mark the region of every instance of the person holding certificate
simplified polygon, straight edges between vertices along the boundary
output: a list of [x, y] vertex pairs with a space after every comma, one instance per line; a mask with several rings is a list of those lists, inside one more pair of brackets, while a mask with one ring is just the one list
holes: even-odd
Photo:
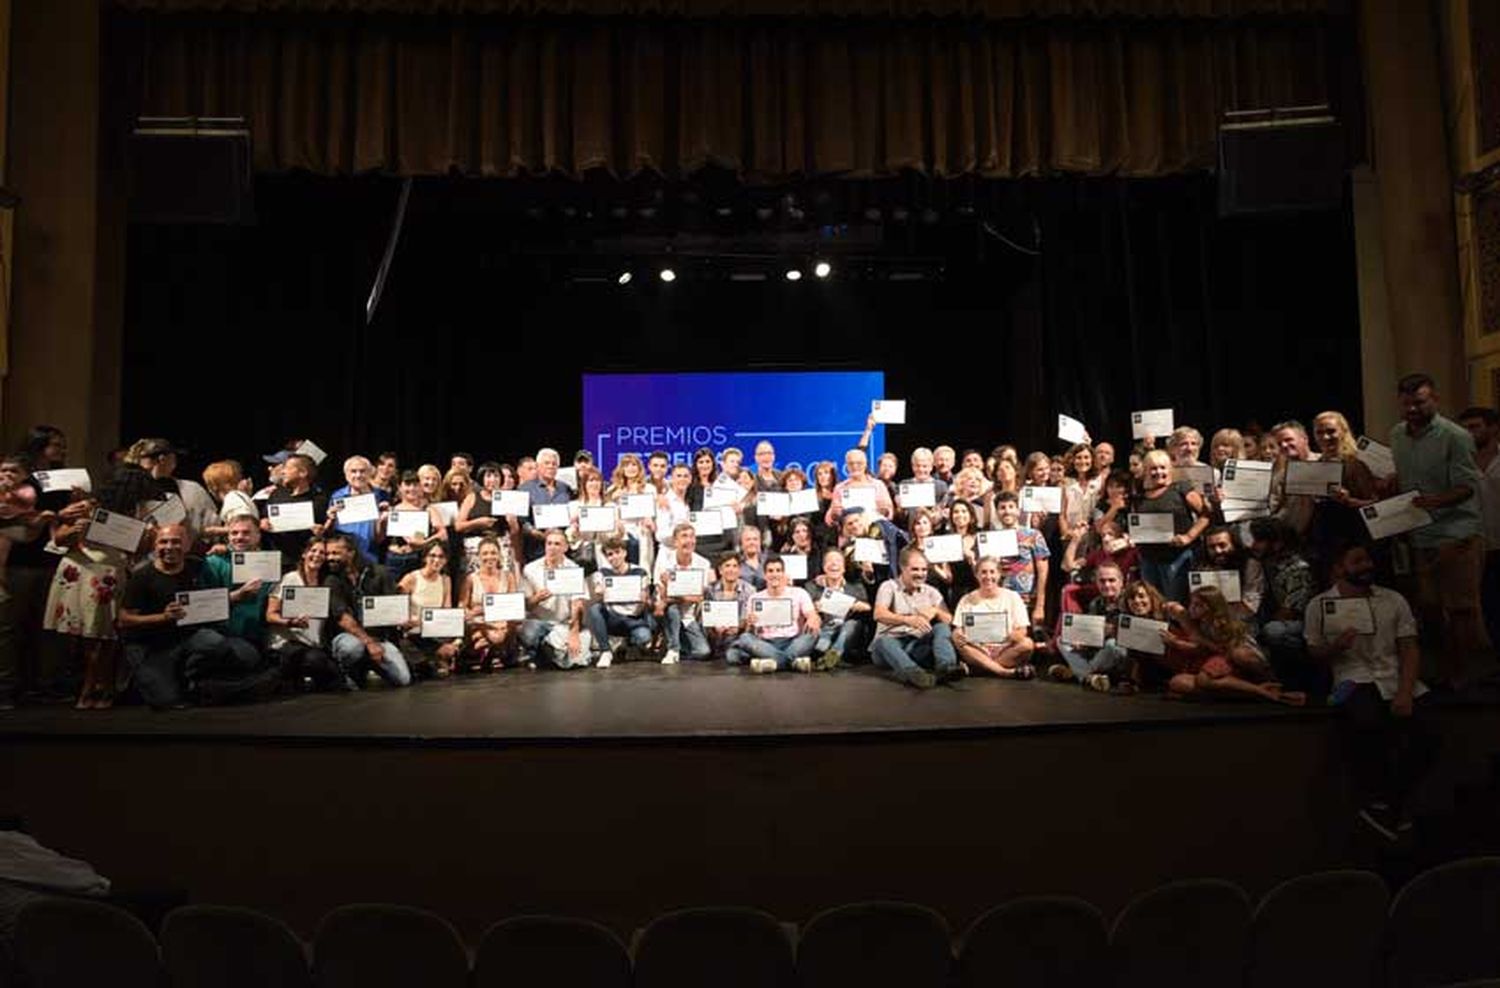
[[[567, 538], [560, 529], [551, 529], [545, 533], [542, 556], [526, 564], [522, 570], [522, 591], [526, 594], [527, 618], [522, 624], [519, 635], [522, 664], [533, 668], [539, 655], [548, 658], [560, 669], [588, 665], [590, 656], [582, 641], [583, 619], [587, 598], [582, 569], [567, 556]], [[576, 578], [577, 594], [566, 594], [552, 590]], [[538, 454], [538, 464], [542, 466], [542, 455]]]
[[877, 628], [871, 651], [873, 663], [890, 669], [895, 679], [918, 689], [927, 689], [963, 675], [952, 640], [952, 614], [945, 609], [940, 593], [925, 583], [928, 563], [920, 551], [908, 545], [898, 556], [899, 575], [882, 583], [875, 596], [874, 613]]
[[816, 575], [811, 571], [812, 564], [820, 557], [823, 547], [815, 543], [813, 536], [813, 521], [806, 517], [794, 517], [786, 520], [788, 524], [786, 537], [777, 550], [783, 555], [803, 555], [808, 557], [809, 561], [810, 576]]
[[347, 688], [363, 688], [371, 668], [391, 687], [405, 687], [411, 683], [410, 667], [397, 642], [402, 631], [412, 625], [410, 621], [371, 628], [365, 627], [366, 605], [374, 602], [374, 598], [397, 596], [396, 585], [383, 566], [367, 562], [367, 558], [361, 553], [357, 536], [353, 532], [336, 531], [325, 537], [325, 586], [330, 589], [330, 618], [336, 630], [329, 650], [348, 681]]
[[240, 464], [232, 460], [222, 460], [210, 464], [202, 470], [203, 484], [218, 509], [218, 518], [201, 533], [205, 542], [215, 542], [227, 533], [227, 524], [235, 516], [247, 514], [256, 518], [259, 512], [255, 504], [243, 488], [249, 484], [244, 478]]
[[1254, 631], [1259, 630], [1259, 616], [1265, 595], [1265, 573], [1259, 559], [1247, 552], [1240, 543], [1236, 526], [1214, 526], [1205, 532], [1203, 542], [1205, 563], [1208, 569], [1238, 573], [1240, 588], [1240, 601], [1231, 603], [1231, 612]]
[[[567, 504], [573, 500], [573, 492], [569, 486], [558, 479], [560, 457], [556, 449], [542, 448], [535, 457], [536, 477], [520, 484], [518, 489], [530, 495], [532, 505]], [[535, 528], [529, 518], [522, 521], [523, 545], [524, 550], [522, 558], [529, 562], [543, 555], [546, 533]]]
[[1015, 530], [1018, 552], [1016, 556], [1001, 560], [1001, 569], [1004, 586], [1020, 595], [1027, 604], [1033, 626], [1044, 624], [1046, 606], [1045, 591], [1048, 582], [1050, 551], [1042, 533], [1034, 528], [1022, 526], [1018, 498], [1014, 492], [1001, 492], [996, 495], [995, 507], [999, 530]]
[[1190, 426], [1181, 426], [1174, 429], [1167, 440], [1166, 449], [1174, 467], [1192, 466], [1199, 465], [1199, 457], [1203, 444], [1202, 434], [1196, 429]]
[[[657, 541], [663, 546], [673, 543], [677, 527], [688, 522], [692, 511], [687, 500], [688, 491], [692, 482], [691, 474], [686, 464], [676, 464], [670, 469], [664, 490], [658, 497], [655, 525]], [[658, 561], [663, 553], [658, 552]]]
[[1172, 535], [1146, 537], [1133, 524], [1130, 533], [1132, 541], [1139, 549], [1142, 577], [1161, 591], [1171, 601], [1185, 601], [1188, 595], [1187, 575], [1193, 556], [1192, 546], [1210, 523], [1209, 507], [1201, 494], [1194, 490], [1185, 490], [1172, 482], [1172, 460], [1165, 451], [1152, 450], [1142, 458], [1142, 491], [1131, 500], [1131, 517], [1154, 521], [1150, 516], [1168, 516]]
[[[269, 650], [279, 666], [282, 681], [291, 688], [299, 688], [305, 679], [310, 680], [315, 690], [330, 690], [345, 680], [328, 650], [326, 608], [323, 617], [300, 613], [296, 598], [304, 590], [323, 590], [325, 547], [320, 538], [308, 541], [297, 567], [283, 576], [280, 582], [273, 587], [267, 603], [265, 622], [269, 629]], [[287, 589], [292, 590], [292, 601], [285, 601]], [[289, 616], [288, 611], [298, 610], [297, 616]]]
[[1312, 462], [1318, 458], [1311, 451], [1306, 429], [1299, 421], [1289, 420], [1274, 425], [1270, 432], [1276, 451], [1274, 463], [1270, 505], [1273, 514], [1287, 521], [1300, 537], [1308, 533], [1317, 499], [1308, 494], [1288, 490], [1288, 464]]
[[[217, 634], [223, 641], [212, 643], [215, 668], [210, 672], [198, 672], [198, 676], [211, 675], [215, 678], [225, 675], [232, 677], [252, 673], [262, 665], [262, 651], [266, 642], [266, 604], [277, 581], [259, 578], [235, 580], [235, 555], [256, 552], [261, 544], [258, 518], [241, 514], [230, 521], [227, 534], [229, 552], [205, 557], [200, 583], [203, 588], [221, 587], [229, 590], [230, 611], [228, 621], [221, 626], [202, 629], [201, 634]], [[268, 557], [275, 566], [279, 578], [279, 554]], [[193, 676], [196, 671], [190, 668], [189, 675]]]
[[[909, 544], [928, 554], [929, 548], [926, 543], [936, 534], [934, 516], [930, 509], [918, 508], [912, 512], [910, 526], [911, 540]], [[949, 562], [933, 562], [929, 560], [927, 580], [928, 585], [934, 587], [943, 596], [945, 603], [953, 599], [952, 590], [954, 583], [954, 574]]]
[[1024, 603], [1018, 594], [1002, 586], [999, 560], [988, 557], [977, 561], [978, 588], [962, 597], [954, 610], [952, 638], [959, 659], [972, 673], [976, 667], [1001, 678], [1030, 680], [1036, 674], [1030, 660], [1036, 647], [1028, 631], [1030, 623]]
[[818, 504], [817, 514], [813, 516], [814, 526], [814, 536], [817, 541], [826, 543], [834, 541], [839, 529], [837, 522], [828, 518], [838, 480], [836, 465], [830, 461], [820, 461], [811, 466], [812, 489], [816, 492]]
[[[756, 589], [741, 578], [741, 563], [736, 555], [726, 552], [716, 560], [716, 578], [705, 596], [703, 624], [713, 655], [723, 658], [728, 665], [742, 665], [748, 654], [735, 647], [735, 641], [745, 629], [744, 617], [747, 613], [748, 601]], [[733, 623], [726, 619], [722, 625], [712, 621], [714, 605], [727, 606], [732, 603]]]
[[750, 656], [749, 667], [752, 673], [763, 674], [792, 669], [804, 673], [812, 672], [811, 656], [820, 628], [820, 618], [807, 591], [799, 587], [790, 586], [780, 556], [770, 556], [765, 561], [766, 588], [751, 595], [743, 616], [748, 628], [733, 642], [732, 649]]
[[[700, 512], [705, 510], [719, 476], [719, 469], [713, 450], [703, 446], [694, 453], [690, 485], [682, 496], [690, 512]], [[730, 547], [731, 543], [722, 534], [701, 536], [697, 539], [700, 550], [711, 557]]]
[[[317, 465], [308, 455], [292, 453], [287, 455], [281, 466], [280, 481], [270, 492], [265, 500], [267, 517], [261, 521], [261, 528], [267, 545], [282, 553], [284, 570], [298, 566], [308, 545], [313, 541], [321, 538], [324, 531], [327, 514], [328, 497], [316, 488]], [[279, 516], [286, 505], [308, 502], [311, 509], [312, 525], [306, 528], [283, 529], [274, 524], [269, 514], [269, 506], [277, 506]]]
[[1167, 647], [1166, 660], [1174, 673], [1167, 683], [1169, 692], [1178, 696], [1196, 695], [1223, 698], [1259, 698], [1294, 706], [1305, 705], [1306, 698], [1304, 693], [1283, 690], [1280, 683], [1271, 679], [1271, 667], [1255, 645], [1244, 625], [1233, 617], [1223, 596], [1216, 587], [1203, 587], [1190, 594], [1188, 606], [1168, 602], [1165, 610], [1171, 626], [1164, 634]]
[[754, 449], [754, 457], [756, 468], [754, 473], [757, 492], [779, 492], [783, 490], [781, 473], [775, 468], [776, 454], [773, 444], [767, 440], [759, 440]]
[[175, 477], [179, 450], [164, 438], [139, 439], [131, 448], [131, 452], [139, 466], [150, 474], [157, 485], [159, 496], [170, 494], [180, 499], [186, 512], [186, 523], [196, 543], [208, 544], [204, 534], [219, 521], [219, 508], [206, 489], [195, 481]]
[[1260, 608], [1260, 640], [1270, 652], [1273, 664], [1285, 681], [1311, 687], [1317, 684], [1308, 679], [1302, 618], [1306, 604], [1316, 590], [1312, 567], [1298, 549], [1296, 533], [1280, 518], [1257, 518], [1250, 522], [1251, 543], [1248, 550], [1260, 564], [1264, 574], [1265, 589]]
[[764, 559], [762, 552], [762, 540], [759, 528], [747, 525], [740, 530], [740, 544], [738, 556], [740, 563], [740, 578], [749, 584], [755, 590], [764, 589], [766, 583], [763, 571]]
[[431, 503], [420, 476], [415, 471], [404, 471], [399, 480], [399, 500], [385, 516], [386, 531], [397, 530], [397, 534], [388, 534], [385, 544], [386, 566], [393, 579], [399, 580], [409, 573], [421, 567], [425, 549], [432, 544], [447, 544], [447, 530], [440, 513]]
[[187, 641], [195, 633], [193, 627], [178, 625], [187, 612], [179, 596], [198, 587], [200, 563], [186, 556], [187, 529], [181, 524], [163, 526], [155, 532], [154, 551], [150, 564], [134, 571], [124, 589], [119, 615], [119, 629], [125, 641], [125, 657], [132, 671], [132, 683], [144, 702], [158, 711], [187, 705], [182, 681]]
[[822, 572], [808, 583], [808, 591], [823, 617], [817, 641], [814, 647], [814, 669], [828, 671], [839, 666], [844, 656], [859, 648], [865, 635], [865, 627], [873, 613], [867, 590], [862, 584], [845, 581], [845, 557], [839, 550], [831, 548], [824, 551], [822, 558]]
[[1335, 687], [1331, 701], [1342, 710], [1343, 753], [1360, 803], [1359, 820], [1393, 842], [1410, 830], [1409, 799], [1435, 761], [1439, 740], [1425, 686], [1418, 677], [1420, 658], [1417, 623], [1405, 598], [1395, 591], [1374, 584], [1375, 565], [1368, 550], [1358, 543], [1339, 548], [1330, 558], [1334, 586], [1309, 600], [1305, 613], [1306, 642], [1314, 660], [1328, 664]]
[[1059, 521], [1060, 538], [1066, 543], [1078, 539], [1088, 531], [1095, 499], [1092, 483], [1093, 451], [1087, 443], [1079, 443], [1070, 448], [1064, 457], [1064, 475], [1062, 485], [1062, 509]]
[[829, 505], [824, 514], [824, 522], [831, 527], [842, 517], [846, 504], [851, 507], [858, 506], [887, 520], [893, 516], [894, 508], [889, 491], [884, 483], [869, 474], [866, 454], [859, 447], [846, 451], [845, 466], [846, 479], [834, 486]]
[[420, 656], [413, 664], [418, 672], [444, 679], [451, 675], [464, 642], [463, 637], [441, 640], [419, 635], [423, 609], [452, 608], [452, 580], [447, 571], [448, 555], [445, 543], [433, 541], [421, 551], [421, 567], [405, 574], [398, 582], [398, 592], [408, 595], [413, 625], [406, 636], [407, 653]]
[[[386, 495], [384, 500], [389, 500], [396, 494], [396, 484], [400, 473], [397, 455], [393, 452], [385, 451], [377, 454], [372, 477], [370, 479], [373, 489]], [[348, 465], [346, 460], [345, 468], [346, 474]]]
[[658, 585], [654, 615], [664, 623], [665, 652], [661, 660], [662, 665], [676, 664], [684, 655], [691, 659], [706, 659], [712, 652], [701, 622], [701, 605], [712, 568], [708, 560], [696, 552], [696, 534], [692, 524], [685, 522], [676, 525], [672, 533], [673, 549], [659, 553], [655, 566], [654, 578]]
[[374, 519], [346, 520], [339, 518], [340, 509], [335, 505], [363, 495], [373, 495], [377, 506], [388, 506], [390, 499], [389, 492], [374, 487], [371, 480], [371, 465], [366, 457], [355, 455], [345, 460], [343, 467], [346, 484], [330, 493], [327, 517], [334, 530], [352, 536], [356, 549], [368, 559], [375, 559], [375, 545], [384, 538], [385, 516], [383, 511]]
[[[618, 516], [618, 511], [606, 496], [603, 474], [590, 464], [577, 466], [578, 498], [570, 507], [572, 520], [567, 532], [569, 543], [569, 556], [589, 573], [595, 572], [603, 559], [599, 546], [605, 537], [624, 535], [624, 527]], [[586, 507], [595, 509], [606, 508], [611, 510], [602, 513], [604, 522], [612, 514], [615, 520], [613, 528], [609, 531], [587, 530], [581, 523], [581, 509]], [[590, 512], [596, 522], [600, 513]]]
[[946, 513], [950, 514], [955, 506], [961, 503], [967, 506], [976, 519], [977, 528], [985, 528], [994, 522], [994, 499], [999, 494], [993, 491], [987, 495], [982, 492], [984, 478], [980, 472], [971, 468], [965, 468], [956, 473], [950, 486], [947, 500], [944, 506]]
[[1333, 547], [1366, 539], [1367, 531], [1358, 510], [1381, 499], [1383, 491], [1372, 471], [1360, 458], [1356, 440], [1345, 417], [1337, 411], [1323, 411], [1313, 418], [1313, 436], [1322, 462], [1343, 464], [1341, 485], [1332, 496], [1316, 501], [1307, 539], [1310, 555], [1322, 565]]
[[[609, 502], [622, 506], [627, 497], [659, 493], [649, 482], [640, 457], [633, 453], [620, 454], [605, 496]], [[628, 561], [649, 570], [654, 561], [654, 516], [624, 518]]]
[[1049, 678], [1062, 681], [1073, 680], [1088, 689], [1104, 692], [1116, 691], [1119, 686], [1126, 692], [1133, 692], [1133, 664], [1129, 651], [1116, 641], [1125, 575], [1118, 565], [1107, 561], [1099, 564], [1094, 571], [1094, 595], [1083, 611], [1090, 615], [1104, 617], [1106, 630], [1104, 644], [1097, 647], [1070, 644], [1060, 638], [1056, 643], [1057, 652], [1065, 664], [1054, 664], [1048, 668]]
[[650, 576], [644, 568], [628, 562], [625, 540], [617, 535], [604, 538], [601, 548], [606, 563], [593, 577], [594, 601], [588, 605], [586, 614], [587, 624], [599, 653], [596, 663], [597, 668], [609, 668], [614, 658], [610, 645], [610, 635], [625, 636], [628, 645], [637, 655], [648, 648], [655, 633], [655, 625], [650, 607], [652, 591]]
[[952, 575], [951, 593], [957, 599], [979, 587], [974, 570], [978, 560], [977, 547], [979, 526], [972, 507], [966, 502], [955, 502], [949, 510], [947, 532], [960, 537], [963, 548], [963, 559], [949, 564]]
[[910, 455], [911, 476], [902, 482], [919, 484], [930, 483], [934, 485], [934, 503], [938, 505], [946, 503], [949, 489], [949, 483], [934, 475], [934, 456], [932, 451], [925, 447], [918, 447]]
[[505, 666], [505, 655], [511, 651], [520, 626], [520, 621], [488, 621], [485, 615], [485, 595], [490, 594], [509, 594], [517, 592], [519, 582], [515, 565], [504, 544], [495, 535], [482, 536], [475, 550], [477, 568], [466, 575], [460, 587], [459, 597], [467, 611], [469, 635], [468, 654], [479, 670], [486, 672]]
[[[503, 538], [511, 544], [512, 556], [519, 558], [518, 546], [521, 529], [520, 523], [515, 516], [496, 517], [491, 511], [491, 498], [495, 492], [505, 489], [505, 476], [501, 465], [488, 460], [479, 466], [477, 472], [478, 483], [460, 503], [454, 527], [458, 535], [463, 538], [486, 537]], [[463, 570], [472, 571], [473, 560], [465, 560]]]

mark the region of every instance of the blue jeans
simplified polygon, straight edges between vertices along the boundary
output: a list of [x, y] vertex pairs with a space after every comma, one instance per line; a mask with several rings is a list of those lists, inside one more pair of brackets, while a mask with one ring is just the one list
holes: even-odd
[[841, 656], [846, 655], [859, 644], [861, 626], [859, 621], [851, 619], [837, 620], [824, 620], [814, 650], [818, 655], [835, 649]]
[[359, 685], [371, 668], [388, 684], [395, 687], [409, 686], [412, 677], [408, 663], [395, 643], [377, 640], [383, 651], [383, 661], [377, 663], [371, 659], [362, 641], [350, 632], [340, 632], [332, 640], [330, 650], [333, 657], [346, 676]]
[[1193, 559], [1192, 548], [1183, 548], [1174, 556], [1157, 559], [1152, 558], [1151, 551], [1159, 547], [1148, 547], [1140, 555], [1140, 570], [1143, 581], [1155, 587], [1170, 601], [1186, 604], [1188, 597], [1188, 573]]
[[707, 636], [698, 620], [684, 621], [680, 604], [669, 604], [665, 611], [665, 639], [668, 650], [677, 650], [682, 658], [703, 659], [708, 657], [711, 651]]
[[931, 634], [902, 636], [885, 635], [876, 639], [870, 651], [874, 664], [889, 668], [900, 678], [905, 679], [923, 667], [929, 667], [938, 672], [945, 672], [957, 667], [957, 657], [951, 641], [951, 626], [945, 623], [933, 623]]
[[1131, 663], [1128, 650], [1120, 646], [1112, 639], [1107, 639], [1104, 646], [1086, 651], [1067, 644], [1060, 640], [1056, 641], [1056, 650], [1081, 685], [1090, 675], [1128, 672]]
[[[790, 666], [792, 659], [811, 655], [816, 641], [816, 637], [809, 633], [804, 633], [793, 637], [770, 639], [763, 638], [751, 632], [745, 632], [735, 639], [728, 651], [744, 653], [753, 658], [761, 658], [775, 660], [778, 670], [785, 670]], [[729, 664], [739, 664], [735, 660]]]
[[594, 640], [594, 647], [600, 651], [609, 650], [609, 638], [610, 634], [625, 635], [631, 645], [638, 647], [649, 645], [654, 633], [654, 620], [648, 612], [635, 617], [621, 615], [604, 603], [593, 603], [586, 611], [586, 623]]

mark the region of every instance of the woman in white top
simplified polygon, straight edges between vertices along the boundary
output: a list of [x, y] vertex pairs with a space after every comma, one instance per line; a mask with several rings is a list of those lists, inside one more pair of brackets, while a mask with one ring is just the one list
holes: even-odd
[[691, 473], [686, 464], [677, 464], [671, 468], [665, 491], [657, 497], [656, 531], [658, 543], [669, 544], [673, 541], [673, 533], [678, 525], [688, 522], [690, 511], [687, 501], [688, 490], [692, 483]]
[[486, 672], [505, 666], [505, 656], [512, 651], [520, 621], [488, 622], [484, 620], [484, 594], [515, 593], [520, 581], [514, 563], [506, 564], [504, 548], [494, 536], [487, 536], [481, 539], [475, 552], [478, 568], [466, 576], [461, 586], [459, 598], [466, 611], [468, 633], [467, 652], [474, 667]]
[[330, 689], [343, 682], [342, 673], [328, 651], [325, 633], [327, 619], [302, 617], [289, 618], [283, 617], [283, 600], [288, 590], [300, 588], [316, 588], [322, 585], [325, 554], [324, 542], [313, 538], [305, 545], [297, 569], [287, 572], [273, 589], [267, 601], [265, 622], [268, 627], [269, 650], [277, 658], [283, 680], [296, 688], [309, 678], [315, 689]]
[[228, 522], [235, 517], [245, 515], [258, 518], [258, 510], [252, 498], [242, 489], [245, 485], [240, 464], [230, 460], [212, 462], [202, 473], [205, 486], [219, 508], [219, 523], [207, 526], [201, 534], [206, 541], [218, 542], [226, 535]]
[[[999, 562], [990, 556], [978, 561], [976, 569], [979, 587], [962, 598], [955, 608], [953, 618], [953, 641], [959, 660], [973, 670], [975, 666], [1002, 678], [1031, 679], [1035, 673], [1030, 661], [1035, 645], [1029, 634], [1029, 621], [1024, 603], [1019, 594], [1002, 586]], [[1005, 614], [1008, 632], [1004, 641], [981, 642], [965, 632], [966, 616], [978, 614]]]
[[398, 583], [399, 592], [410, 595], [411, 616], [418, 626], [411, 632], [413, 639], [412, 643], [425, 662], [430, 663], [435, 674], [441, 678], [451, 674], [454, 662], [463, 643], [462, 638], [440, 641], [420, 637], [420, 619], [423, 608], [448, 608], [452, 606], [451, 580], [447, 573], [448, 555], [443, 542], [431, 542], [421, 552], [421, 568], [408, 572]]
[[1093, 456], [1092, 447], [1085, 443], [1079, 443], [1070, 448], [1064, 458], [1064, 475], [1062, 483], [1062, 511], [1060, 521], [1060, 535], [1065, 542], [1083, 536], [1088, 530], [1092, 509], [1096, 496], [1092, 476]]

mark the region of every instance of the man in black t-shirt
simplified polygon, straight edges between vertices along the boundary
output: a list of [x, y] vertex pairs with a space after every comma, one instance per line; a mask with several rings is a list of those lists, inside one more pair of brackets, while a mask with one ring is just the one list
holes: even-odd
[[[283, 571], [297, 568], [308, 543], [314, 538], [321, 538], [326, 527], [327, 497], [316, 485], [316, 464], [309, 456], [293, 453], [282, 464], [281, 482], [274, 487], [261, 508], [263, 516], [261, 526], [268, 547], [281, 552]], [[313, 529], [275, 532], [270, 516], [270, 508], [301, 501], [312, 501], [314, 521]]]
[[183, 525], [160, 527], [156, 536], [154, 556], [150, 564], [131, 572], [122, 598], [118, 624], [125, 642], [125, 655], [132, 669], [136, 688], [147, 703], [157, 710], [181, 706], [186, 703], [181, 674], [186, 657], [186, 646], [193, 629], [179, 626], [177, 621], [184, 616], [184, 606], [178, 602], [178, 593], [197, 588], [201, 562], [185, 557], [187, 532]]

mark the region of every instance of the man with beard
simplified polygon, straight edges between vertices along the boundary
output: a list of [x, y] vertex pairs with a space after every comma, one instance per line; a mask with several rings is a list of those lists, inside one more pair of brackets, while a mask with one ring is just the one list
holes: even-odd
[[405, 687], [412, 681], [409, 664], [397, 645], [397, 640], [405, 625], [368, 629], [362, 624], [366, 597], [396, 595], [398, 589], [383, 566], [366, 563], [354, 536], [346, 532], [336, 532], [325, 538], [326, 570], [324, 585], [330, 588], [330, 620], [336, 630], [330, 646], [333, 657], [355, 688], [363, 685], [371, 668], [391, 687]]

